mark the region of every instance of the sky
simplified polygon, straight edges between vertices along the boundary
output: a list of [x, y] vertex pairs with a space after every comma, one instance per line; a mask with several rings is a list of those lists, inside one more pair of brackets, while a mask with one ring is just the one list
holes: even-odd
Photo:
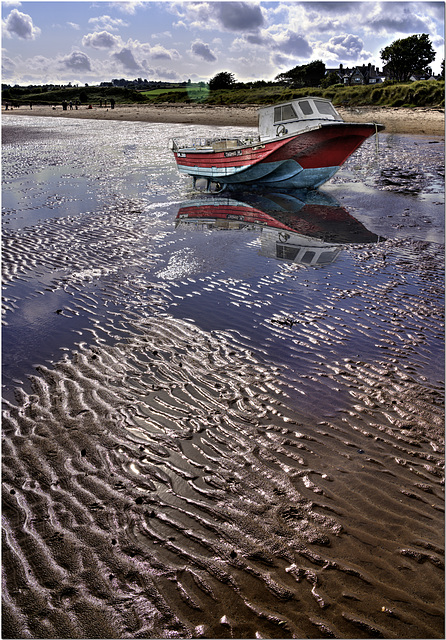
[[315, 60], [322, 60], [327, 68], [350, 67], [370, 63], [382, 70], [381, 50], [396, 40], [416, 34], [427, 33], [437, 54], [431, 69], [438, 74], [444, 55], [444, 2], [397, 2], [278, 1], [274, 2], [192, 1], [180, 2], [133, 0], [127, 2], [103, 0], [92, 2], [80, 0], [28, 1], [2, 0], [2, 82], [8, 84], [98, 84], [103, 81], [139, 78], [158, 81], [206, 81], [221, 71], [233, 73], [237, 81], [272, 80], [280, 73]]

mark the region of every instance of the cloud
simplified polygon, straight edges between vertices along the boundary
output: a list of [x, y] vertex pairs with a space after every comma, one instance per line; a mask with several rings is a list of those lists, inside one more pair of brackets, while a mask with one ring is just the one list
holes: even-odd
[[82, 46], [87, 46], [98, 49], [110, 49], [120, 47], [122, 46], [122, 42], [121, 38], [110, 33], [106, 31], [101, 31], [90, 34], [83, 37], [82, 42]]
[[213, 53], [208, 45], [204, 43], [199, 41], [195, 41], [191, 47], [191, 53], [195, 56], [201, 58], [206, 61], [213, 62], [217, 60], [217, 57]]
[[252, 34], [248, 34], [245, 39], [248, 43], [261, 46], [267, 44], [268, 40], [260, 33], [256, 33]]
[[290, 62], [289, 58], [305, 58], [310, 57], [313, 53], [313, 48], [306, 38], [293, 30], [281, 30], [275, 31], [261, 30], [256, 33], [247, 34], [238, 39], [233, 41], [233, 49], [246, 50], [246, 42], [251, 46], [254, 45], [262, 48], [262, 52], [255, 53], [256, 57], [266, 52], [273, 54], [277, 60], [282, 60], [281, 64]]
[[275, 48], [282, 54], [298, 58], [311, 56], [313, 50], [307, 40], [302, 36], [292, 31], [288, 31], [283, 36], [281, 35], [276, 39]]
[[91, 63], [89, 57], [83, 53], [78, 51], [74, 51], [68, 56], [67, 56], [60, 61], [63, 67], [72, 71], [80, 72], [87, 71], [91, 71]]
[[116, 7], [122, 12], [130, 15], [134, 15], [137, 9], [144, 6], [145, 3], [141, 0], [130, 0], [122, 2], [118, 1], [114, 1], [111, 6]]
[[256, 4], [244, 2], [216, 2], [212, 4], [212, 9], [216, 14], [218, 20], [223, 28], [232, 31], [242, 31], [255, 30], [263, 26], [264, 20], [260, 6]]
[[420, 11], [415, 12], [411, 5], [404, 3], [386, 3], [378, 4], [378, 11], [371, 15], [367, 21], [367, 26], [370, 31], [375, 33], [400, 34], [409, 34], [429, 32], [428, 20], [418, 12]]
[[329, 40], [325, 48], [327, 52], [334, 54], [339, 59], [350, 59], [354, 60], [358, 59], [360, 55], [364, 54], [364, 43], [359, 37], [351, 34], [346, 34], [333, 37]]
[[124, 47], [120, 52], [113, 54], [113, 58], [119, 62], [127, 71], [140, 71], [140, 66], [135, 59], [133, 54], [128, 47]]
[[263, 13], [259, 4], [251, 2], [210, 2], [199, 2], [169, 3], [167, 9], [181, 18], [174, 26], [180, 26], [189, 29], [208, 29], [232, 31], [255, 31], [263, 26], [265, 21]]
[[324, 14], [341, 16], [352, 11], [356, 12], [366, 10], [368, 2], [337, 2], [320, 2], [316, 1], [311, 3], [307, 6], [311, 11], [315, 11], [319, 14]]
[[95, 30], [101, 30], [116, 31], [122, 27], [129, 27], [128, 23], [123, 20], [119, 18], [113, 18], [108, 15], [102, 15], [94, 18], [90, 18], [88, 22], [92, 25]]
[[80, 29], [80, 25], [76, 23], [72, 22], [67, 22], [67, 25], [76, 30], [78, 30]]
[[164, 68], [156, 68], [155, 73], [160, 80], [172, 81], [176, 81], [181, 79], [181, 76], [175, 71]]
[[18, 11], [17, 9], [13, 9], [4, 22], [2, 23], [4, 32], [6, 36], [11, 38], [14, 36], [24, 39], [33, 40], [40, 35], [41, 31], [39, 28], [34, 26], [31, 16]]
[[14, 76], [16, 66], [14, 61], [10, 58], [3, 56], [2, 57], [2, 76], [5, 80]]
[[150, 48], [149, 54], [152, 59], [167, 59], [171, 60], [180, 58], [180, 54], [175, 49], [169, 50], [163, 46], [158, 44]]

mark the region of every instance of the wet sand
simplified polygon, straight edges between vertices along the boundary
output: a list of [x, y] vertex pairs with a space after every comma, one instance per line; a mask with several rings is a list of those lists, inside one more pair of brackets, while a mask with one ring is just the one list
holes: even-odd
[[[196, 200], [175, 169], [165, 143], [170, 127], [147, 127], [144, 137], [138, 124], [91, 123], [88, 133], [82, 122], [32, 119], [24, 132], [17, 117], [4, 141], [3, 279], [4, 283], [3, 528], [3, 638], [442, 638], [444, 634], [444, 246], [425, 240], [444, 215], [436, 179], [443, 163], [439, 140], [381, 139], [382, 167], [372, 170], [374, 144], [350, 162], [332, 187], [355, 216], [388, 236], [379, 243], [347, 244], [336, 262], [317, 269], [261, 255], [258, 236], [248, 231], [177, 230], [174, 223], [182, 201]], [[355, 199], [348, 190], [360, 183], [359, 160], [371, 186]], [[368, 219], [379, 199], [382, 212]]]
[[[221, 126], [257, 126], [258, 105], [235, 106], [231, 107], [225, 106], [192, 105], [186, 104], [160, 104], [158, 105], [117, 105], [114, 109], [95, 106], [91, 109], [82, 106], [78, 109], [63, 111], [61, 106], [51, 107], [35, 105], [32, 109], [25, 106], [9, 111], [2, 110], [3, 117], [12, 114], [74, 118], [115, 120], [149, 122], [174, 123]], [[444, 109], [426, 108], [354, 107], [356, 108], [339, 108], [340, 115], [348, 122], [377, 122], [385, 125], [387, 133], [399, 133], [437, 135], [444, 136], [445, 130]]]

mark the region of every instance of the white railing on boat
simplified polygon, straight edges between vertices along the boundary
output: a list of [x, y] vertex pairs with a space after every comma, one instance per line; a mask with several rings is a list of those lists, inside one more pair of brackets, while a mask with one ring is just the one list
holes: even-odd
[[169, 148], [174, 151], [187, 150], [209, 150], [220, 151], [245, 146], [249, 146], [260, 142], [260, 135], [253, 135], [245, 137], [217, 138], [208, 138], [202, 137], [189, 139], [181, 138], [173, 138], [169, 140]]

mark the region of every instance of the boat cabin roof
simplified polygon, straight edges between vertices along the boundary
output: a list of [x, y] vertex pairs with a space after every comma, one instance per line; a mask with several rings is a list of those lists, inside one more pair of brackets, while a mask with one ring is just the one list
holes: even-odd
[[270, 133], [272, 127], [282, 124], [299, 123], [303, 126], [310, 126], [317, 123], [312, 121], [343, 121], [342, 118], [329, 100], [323, 98], [307, 96], [289, 101], [259, 109], [259, 128], [261, 136]]

